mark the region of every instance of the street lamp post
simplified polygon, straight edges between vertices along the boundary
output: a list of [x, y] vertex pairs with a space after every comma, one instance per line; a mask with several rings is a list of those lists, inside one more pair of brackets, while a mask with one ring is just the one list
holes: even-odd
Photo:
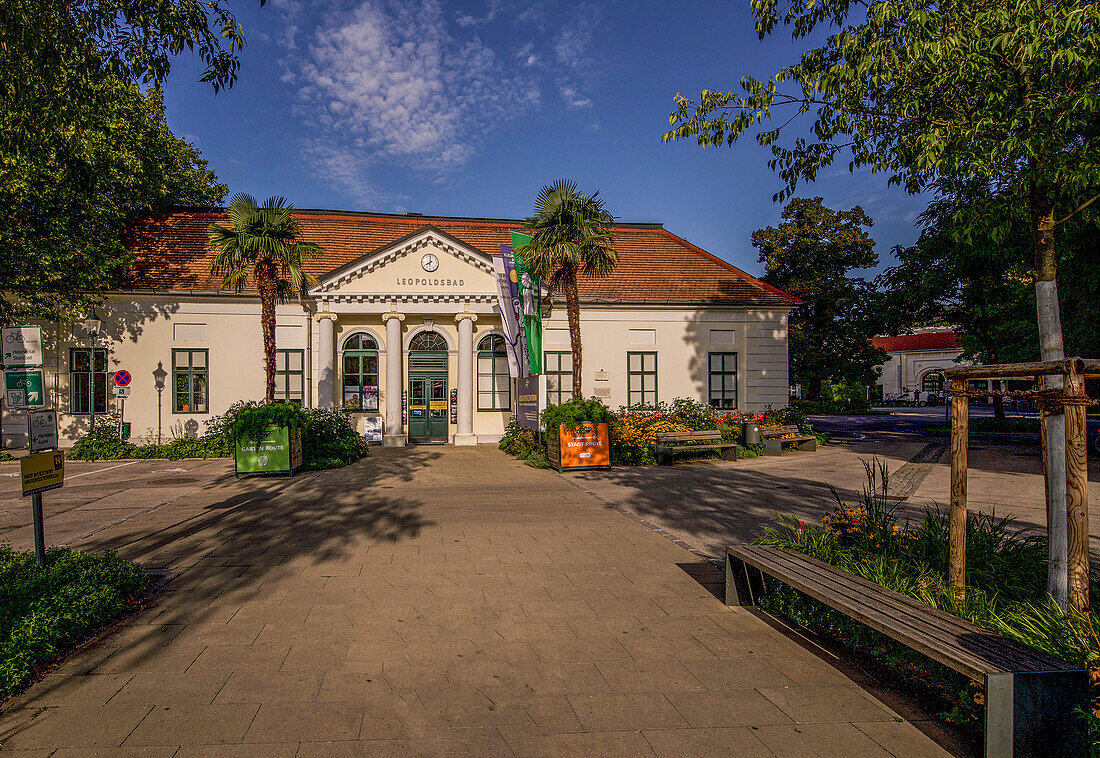
[[91, 421], [90, 433], [94, 433], [95, 421], [95, 406], [96, 402], [95, 381], [95, 351], [99, 335], [102, 329], [103, 321], [92, 308], [84, 320], [85, 327], [91, 337], [91, 345], [89, 367], [89, 381]]
[[158, 360], [158, 367], [153, 371], [154, 383], [158, 398], [158, 403], [157, 407], [158, 411], [157, 444], [161, 445], [162, 429], [162, 394], [165, 387], [165, 381], [168, 374], [163, 368], [163, 363]]

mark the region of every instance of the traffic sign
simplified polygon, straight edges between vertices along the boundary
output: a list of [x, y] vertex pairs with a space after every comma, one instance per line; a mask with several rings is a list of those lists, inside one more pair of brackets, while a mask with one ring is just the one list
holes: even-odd
[[119, 387], [125, 387], [129, 385], [131, 381], [131, 374], [125, 370], [119, 370], [114, 373], [114, 383]]
[[115, 396], [121, 398], [125, 398], [129, 396], [130, 392], [130, 388], [125, 386], [114, 386], [114, 392]]
[[43, 372], [39, 370], [7, 370], [5, 374], [5, 401], [7, 406], [12, 408], [41, 407], [45, 405], [45, 401], [43, 389]]
[[14, 326], [0, 328], [0, 342], [2, 350], [0, 363], [7, 368], [22, 368], [43, 366], [42, 332], [39, 326]]
[[64, 477], [64, 454], [60, 452], [44, 452], [29, 455], [20, 459], [20, 466], [23, 496], [27, 496], [63, 486]]
[[51, 409], [29, 413], [30, 435], [30, 451], [34, 453], [58, 448], [57, 418], [56, 411]]

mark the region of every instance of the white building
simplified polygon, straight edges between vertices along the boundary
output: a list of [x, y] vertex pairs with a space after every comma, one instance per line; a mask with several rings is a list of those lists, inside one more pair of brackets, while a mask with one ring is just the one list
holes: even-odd
[[[462, 444], [497, 441], [514, 407], [514, 389], [504, 356], [492, 259], [521, 222], [512, 220], [298, 210], [305, 237], [327, 251], [305, 267], [320, 281], [304, 300], [277, 307], [277, 397], [313, 406], [344, 406], [360, 417], [383, 417], [387, 442], [444, 441]], [[134, 376], [124, 412], [136, 440], [204, 432], [204, 422], [238, 400], [263, 398], [263, 352], [257, 296], [224, 290], [210, 272], [209, 224], [227, 224], [222, 211], [182, 209], [150, 221], [132, 234], [137, 263], [132, 289], [114, 292], [96, 311], [105, 324], [94, 345], [82, 322], [44, 325], [46, 405], [58, 409], [62, 437], [71, 442], [87, 429], [92, 413], [116, 413], [121, 409], [111, 390], [111, 374], [122, 368]], [[612, 277], [582, 281], [583, 390], [612, 407], [689, 396], [721, 407], [758, 410], [786, 405], [788, 380], [787, 315], [798, 301], [654, 224], [619, 224], [615, 230], [619, 264]], [[571, 386], [571, 358], [564, 304], [554, 297], [544, 320], [544, 364], [550, 403], [569, 398]], [[3, 444], [25, 445], [25, 412], [3, 409]]]
[[944, 370], [960, 365], [958, 359], [964, 351], [954, 331], [948, 328], [917, 329], [913, 334], [894, 336], [876, 336], [871, 341], [874, 346], [883, 348], [889, 356], [883, 367], [875, 392], [879, 400], [906, 395], [911, 399], [926, 400], [929, 393], [942, 396], [945, 391]]

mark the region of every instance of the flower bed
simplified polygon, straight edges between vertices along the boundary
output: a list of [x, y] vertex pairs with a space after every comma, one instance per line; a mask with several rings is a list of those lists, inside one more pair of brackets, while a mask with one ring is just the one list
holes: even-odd
[[[886, 500], [887, 472], [884, 466], [868, 465], [868, 483], [859, 502], [851, 504], [838, 501], [835, 509], [823, 518], [822, 526], [807, 525], [793, 517], [783, 517], [757, 543], [806, 554], [1020, 642], [1090, 669], [1094, 712], [1084, 715], [1094, 739], [1093, 756], [1100, 756], [1100, 642], [1094, 629], [1097, 617], [1063, 616], [1046, 593], [1046, 540], [1040, 536], [1018, 532], [1010, 518], [998, 518], [993, 514], [971, 513], [967, 525], [967, 590], [960, 601], [947, 581], [948, 515], [932, 507], [917, 521], [900, 521], [895, 514], [896, 505]], [[932, 701], [942, 719], [963, 725], [975, 732], [980, 728], [984, 702], [983, 685], [939, 664], [783, 584], [774, 583], [762, 606], [870, 657], [893, 681], [903, 681]]]
[[[748, 421], [763, 425], [796, 425], [806, 433], [813, 432], [800, 414], [790, 409], [771, 409], [762, 413], [751, 413], [734, 410], [722, 411], [694, 400], [679, 398], [670, 403], [634, 406], [613, 411], [607, 408], [598, 399], [569, 401], [560, 405], [549, 406], [542, 414], [542, 423], [547, 426], [563, 423], [572, 424], [578, 421], [608, 422], [610, 429], [611, 465], [651, 465], [656, 463], [655, 454], [657, 433], [721, 430], [723, 441], [738, 444], [738, 458], [754, 457], [763, 452], [763, 444], [743, 446], [742, 423]], [[532, 432], [517, 428], [513, 418], [500, 442], [500, 449], [524, 460], [530, 465], [542, 467], [545, 462], [545, 454]], [[715, 457], [714, 451], [690, 451], [683, 456]], [[817, 435], [822, 444], [828, 440], [824, 435]]]

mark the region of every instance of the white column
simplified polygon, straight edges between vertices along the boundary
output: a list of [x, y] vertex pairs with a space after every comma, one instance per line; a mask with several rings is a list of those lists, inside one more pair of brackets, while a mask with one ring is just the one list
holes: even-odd
[[473, 366], [474, 360], [473, 327], [478, 315], [469, 312], [467, 303], [466, 311], [456, 315], [455, 320], [458, 324], [459, 339], [458, 344], [458, 386], [457, 431], [454, 438], [454, 445], [477, 445], [477, 438], [472, 429], [473, 419]]
[[386, 328], [386, 407], [383, 446], [390, 447], [404, 446], [406, 442], [402, 419], [403, 364], [402, 333], [402, 322], [405, 315], [391, 310], [382, 315]]
[[318, 312], [314, 317], [318, 324], [318, 363], [317, 386], [317, 406], [321, 408], [328, 408], [333, 407], [335, 399], [335, 385], [336, 381], [334, 339], [334, 323], [337, 317], [335, 313], [325, 312]]

